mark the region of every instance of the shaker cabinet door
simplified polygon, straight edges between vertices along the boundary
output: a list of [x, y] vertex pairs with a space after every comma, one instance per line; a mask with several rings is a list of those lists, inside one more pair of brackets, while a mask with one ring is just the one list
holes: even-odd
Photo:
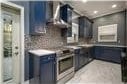
[[29, 26], [30, 29], [30, 34], [38, 34], [42, 32], [44, 32], [44, 28], [46, 24], [46, 1], [31, 1], [30, 3], [29, 12], [30, 16], [29, 20], [31, 21], [29, 21], [30, 27]]
[[85, 17], [80, 17], [79, 20], [79, 37], [80, 37], [83, 38], [81, 37], [88, 38], [92, 38], [92, 22]]

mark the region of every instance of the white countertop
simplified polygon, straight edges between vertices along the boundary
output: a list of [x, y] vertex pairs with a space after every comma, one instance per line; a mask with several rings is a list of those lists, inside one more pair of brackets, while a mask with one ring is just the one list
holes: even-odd
[[127, 47], [127, 46], [119, 45], [107, 45], [97, 44], [93, 44], [93, 46], [101, 46], [112, 47], [122, 47], [120, 48], [124, 47]]
[[80, 46], [89, 47], [93, 47], [95, 45], [91, 44], [83, 44], [81, 45], [77, 45]]
[[68, 48], [76, 49], [80, 49], [82, 47], [74, 46], [65, 46]]
[[38, 56], [42, 56], [51, 54], [55, 54], [55, 52], [53, 51], [41, 49], [36, 49], [38, 50], [29, 50], [29, 52], [33, 54]]
[[112, 47], [113, 47], [126, 48], [127, 48], [127, 46], [119, 45], [109, 45], [97, 44], [84, 44], [80, 45], [70, 46], [67, 46], [74, 49], [76, 49], [76, 47], [81, 46], [88, 47], [99, 46]]

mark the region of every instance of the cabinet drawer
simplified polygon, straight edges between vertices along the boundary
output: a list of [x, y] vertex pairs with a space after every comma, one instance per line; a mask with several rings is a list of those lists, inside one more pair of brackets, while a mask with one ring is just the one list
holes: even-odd
[[53, 55], [42, 56], [40, 59], [40, 63], [43, 63], [48, 62], [52, 60], [55, 60], [55, 54], [51, 54]]

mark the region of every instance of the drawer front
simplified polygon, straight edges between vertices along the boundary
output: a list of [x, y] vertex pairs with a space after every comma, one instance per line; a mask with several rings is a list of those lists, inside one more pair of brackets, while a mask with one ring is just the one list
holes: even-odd
[[50, 54], [52, 55], [48, 55], [40, 57], [40, 63], [44, 63], [50, 61], [51, 60], [55, 60], [56, 59], [56, 55], [54, 54]]

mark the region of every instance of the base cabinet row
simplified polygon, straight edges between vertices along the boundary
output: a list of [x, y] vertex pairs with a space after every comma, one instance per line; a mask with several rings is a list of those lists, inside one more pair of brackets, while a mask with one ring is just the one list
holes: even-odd
[[108, 47], [100, 46], [96, 46], [94, 49], [94, 53], [95, 59], [98, 59], [107, 61], [117, 63], [121, 63], [121, 53], [123, 49], [122, 48], [114, 47]]

